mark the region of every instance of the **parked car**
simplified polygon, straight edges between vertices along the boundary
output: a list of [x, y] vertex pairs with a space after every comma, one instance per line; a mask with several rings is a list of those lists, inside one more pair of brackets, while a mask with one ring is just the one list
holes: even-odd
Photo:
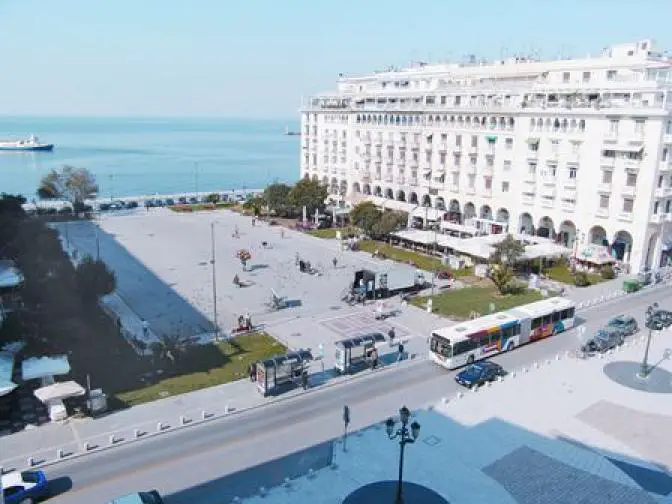
[[471, 388], [476, 386], [480, 386], [488, 382], [494, 381], [497, 377], [506, 375], [505, 370], [497, 363], [489, 361], [481, 361], [470, 365], [455, 376], [455, 380], [462, 385]]
[[163, 504], [163, 500], [159, 492], [155, 490], [133, 493], [112, 500], [107, 504]]
[[175, 200], [171, 198], [169, 198], [165, 200], [165, 205], [168, 206], [174, 206], [175, 204]]
[[195, 204], [199, 203], [199, 202], [198, 198], [194, 197], [190, 197], [189, 199], [189, 203], [191, 204]]
[[607, 326], [610, 327], [621, 330], [624, 335], [628, 336], [637, 333], [639, 329], [637, 322], [634, 317], [626, 315], [620, 315], [613, 318], [608, 322]]
[[111, 205], [107, 203], [101, 203], [98, 208], [100, 212], [110, 210]]
[[581, 348], [581, 350], [584, 354], [603, 353], [615, 347], [623, 344], [625, 337], [624, 333], [619, 329], [612, 327], [605, 327], [597, 331], [594, 336], [587, 341]]
[[138, 206], [139, 206], [137, 201], [132, 200], [126, 202], [125, 205], [126, 208], [131, 209], [138, 208]]
[[32, 504], [49, 496], [48, 482], [44, 471], [27, 471], [21, 472], [13, 471], [1, 476], [2, 486], [5, 504]]
[[178, 203], [181, 204], [187, 204], [187, 198], [183, 196], [178, 198]]
[[672, 311], [664, 310], [659, 310], [655, 312], [654, 317], [658, 319], [663, 326], [664, 327], [668, 327], [672, 325]]
[[155, 202], [152, 200], [145, 200], [144, 202], [144, 206], [147, 208], [151, 208], [155, 206]]

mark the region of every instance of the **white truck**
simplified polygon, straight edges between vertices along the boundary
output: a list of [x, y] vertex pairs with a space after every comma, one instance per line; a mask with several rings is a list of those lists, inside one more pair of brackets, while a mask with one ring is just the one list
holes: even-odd
[[390, 297], [400, 293], [418, 291], [425, 287], [427, 283], [423, 271], [404, 268], [388, 268], [390, 269], [372, 270], [356, 270], [353, 285], [353, 291], [363, 294], [364, 292], [367, 299], [378, 299]]

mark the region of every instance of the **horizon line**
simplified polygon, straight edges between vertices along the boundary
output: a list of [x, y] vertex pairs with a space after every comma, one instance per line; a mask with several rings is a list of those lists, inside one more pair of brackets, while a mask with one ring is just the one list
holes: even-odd
[[138, 120], [226, 120], [263, 121], [300, 121], [300, 117], [276, 117], [242, 116], [225, 116], [203, 115], [130, 115], [84, 114], [63, 115], [55, 114], [45, 114], [41, 115], [29, 114], [0, 114], [0, 119], [115, 119]]

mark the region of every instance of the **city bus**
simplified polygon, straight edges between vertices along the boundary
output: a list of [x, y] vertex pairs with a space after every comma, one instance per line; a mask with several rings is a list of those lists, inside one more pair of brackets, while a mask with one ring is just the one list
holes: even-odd
[[575, 303], [568, 299], [558, 297], [543, 300], [467, 321], [451, 326], [434, 330], [430, 338], [429, 356], [432, 361], [449, 369], [454, 369], [517, 347], [524, 344], [546, 338], [574, 327]]

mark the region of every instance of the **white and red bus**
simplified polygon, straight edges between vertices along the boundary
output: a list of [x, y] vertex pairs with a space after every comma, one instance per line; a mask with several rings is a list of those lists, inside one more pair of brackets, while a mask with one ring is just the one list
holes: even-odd
[[509, 351], [518, 346], [557, 334], [573, 327], [575, 316], [575, 303], [569, 299], [558, 297], [543, 300], [432, 331], [429, 353], [431, 361], [449, 369], [454, 369], [497, 354], [504, 351]]

